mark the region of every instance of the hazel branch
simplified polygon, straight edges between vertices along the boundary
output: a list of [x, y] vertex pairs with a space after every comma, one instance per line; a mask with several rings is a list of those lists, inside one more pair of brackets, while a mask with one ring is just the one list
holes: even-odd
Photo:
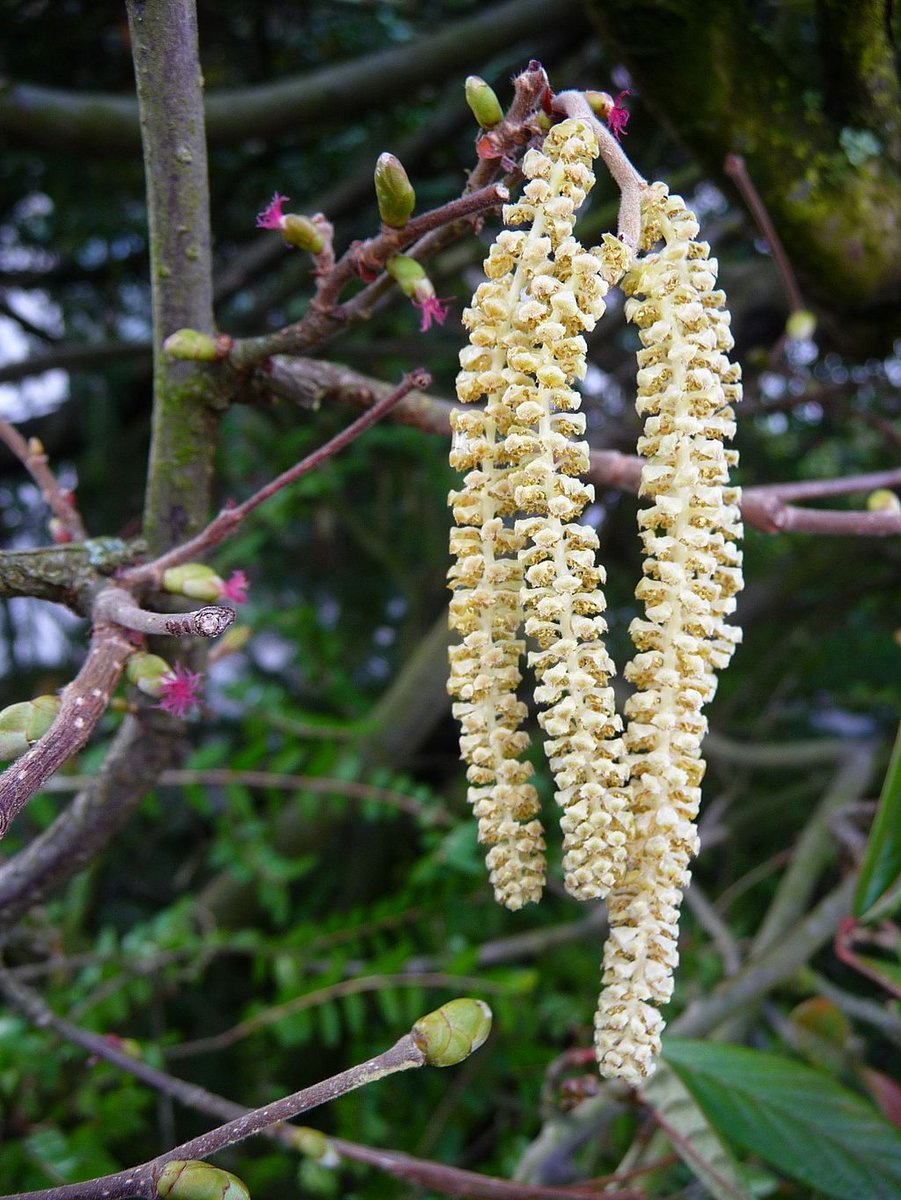
[[[443, 1067], [461, 1062], [482, 1045], [491, 1028], [491, 1012], [482, 1001], [463, 998], [452, 1001], [415, 1022], [410, 1032], [381, 1054], [319, 1083], [257, 1109], [236, 1109], [238, 1115], [221, 1126], [186, 1142], [134, 1168], [85, 1182], [20, 1194], [19, 1200], [121, 1200], [135, 1196], [151, 1198], [157, 1196], [157, 1183], [166, 1165], [172, 1161], [202, 1159], [292, 1117], [344, 1095], [353, 1090], [397, 1072], [427, 1065]], [[29, 1009], [34, 1011], [34, 1002], [29, 997]]]
[[108, 620], [100, 618], [95, 623], [87, 657], [76, 677], [63, 691], [59, 713], [47, 732], [23, 755], [9, 766], [0, 776], [0, 839], [4, 836], [11, 822], [50, 776], [69, 758], [85, 745], [104, 711], [134, 648], [120, 628]]
[[[300, 321], [268, 336], [236, 340], [230, 356], [232, 364], [239, 369], [279, 353], [300, 353], [322, 343], [339, 330], [368, 317], [376, 301], [394, 285], [383, 275], [344, 305], [336, 304], [343, 285], [363, 268], [378, 269], [400, 249], [411, 247], [410, 256], [421, 260], [456, 238], [481, 214], [508, 198], [505, 185], [492, 182], [502, 165], [538, 132], [532, 118], [547, 84], [547, 75], [539, 63], [533, 61], [514, 81], [514, 99], [504, 119], [484, 137], [491, 139], [491, 154], [481, 158], [469, 178], [460, 198], [410, 221], [402, 230], [383, 230], [382, 234], [361, 246], [351, 247], [319, 282], [317, 292], [306, 315]], [[518, 176], [517, 170], [508, 179]]]
[[98, 596], [94, 607], [95, 616], [109, 621], [133, 631], [152, 635], [218, 637], [231, 626], [235, 618], [235, 611], [229, 607], [215, 605], [181, 613], [158, 613], [141, 608], [131, 594], [123, 588], [112, 586], [105, 588]]
[[[596, 1190], [567, 1187], [533, 1186], [479, 1174], [394, 1151], [375, 1148], [338, 1138], [328, 1138], [317, 1131], [284, 1123], [260, 1129], [261, 1135], [278, 1142], [290, 1150], [310, 1153], [313, 1147], [371, 1166], [390, 1175], [451, 1196], [463, 1195], [483, 1200], [571, 1200], [582, 1196], [597, 1196]], [[245, 1116], [249, 1110], [198, 1085], [192, 1084], [122, 1052], [111, 1040], [86, 1030], [68, 1019], [57, 1016], [34, 990], [24, 985], [8, 970], [0, 967], [0, 988], [10, 1005], [38, 1028], [48, 1029], [92, 1055], [109, 1063], [160, 1093], [172, 1097], [189, 1109], [228, 1121]], [[639, 1193], [625, 1190], [605, 1192], [614, 1200], [639, 1200]]]
[[58, 523], [63, 535], [58, 541], [83, 541], [87, 536], [80, 515], [73, 502], [72, 495], [61, 488], [49, 467], [47, 456], [40, 441], [35, 438], [27, 440], [8, 422], [0, 417], [0, 438], [20, 461], [38, 486], [44, 499]]
[[277, 353], [297, 353], [310, 348], [347, 322], [347, 315], [338, 304], [340, 293], [350, 280], [362, 274], [364, 278], [382, 270], [388, 259], [430, 232], [448, 224], [473, 218], [499, 206], [509, 198], [509, 191], [501, 184], [495, 182], [411, 220], [401, 230], [383, 226], [381, 234], [365, 242], [353, 245], [341, 256], [329, 272], [319, 277], [315, 295], [305, 316], [299, 321], [269, 335], [235, 340], [228, 359], [235, 368], [247, 367]]
[[[742, 517], [749, 526], [770, 534], [794, 532], [828, 536], [888, 536], [901, 534], [901, 513], [886, 511], [815, 509], [793, 505], [789, 501], [901, 486], [901, 467], [888, 471], [833, 479], [769, 484], [744, 489], [741, 498]], [[317, 359], [276, 358], [267, 377], [272, 389], [287, 398], [303, 404], [330, 400], [368, 408], [386, 394], [386, 384], [339, 364]], [[392, 411], [392, 419], [426, 432], [450, 437], [450, 414], [457, 406], [445, 398], [413, 389]], [[641, 458], [616, 451], [591, 449], [588, 479], [596, 485], [637, 493], [641, 474]]]
[[198, 535], [148, 564], [124, 572], [119, 582], [126, 587], [158, 586], [164, 570], [196, 558], [231, 535], [251, 512], [268, 499], [332, 457], [374, 424], [413, 389], [427, 387], [432, 380], [426, 371], [420, 368], [405, 376], [401, 383], [325, 444], [270, 482], [242, 503], [224, 508]]

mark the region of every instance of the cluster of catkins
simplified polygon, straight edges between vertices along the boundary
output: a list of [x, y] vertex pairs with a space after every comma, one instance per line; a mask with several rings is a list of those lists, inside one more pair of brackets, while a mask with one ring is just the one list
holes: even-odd
[[[523, 198], [503, 210], [505, 223], [484, 264], [485, 276], [464, 316], [471, 343], [460, 353], [459, 400], [483, 405], [454, 411], [451, 464], [465, 475], [461, 489], [450, 494], [453, 513], [450, 624], [462, 637], [450, 650], [450, 682], [473, 804], [496, 898], [512, 910], [541, 897], [545, 871], [543, 834], [523, 723], [528, 709], [517, 696], [526, 635], [535, 645], [527, 657], [536, 677], [535, 697], [561, 815], [566, 890], [579, 899], [607, 898], [609, 924], [595, 1042], [602, 1073], [637, 1083], [652, 1071], [664, 1022], [657, 1007], [669, 1001], [677, 956], [678, 910], [698, 841], [695, 828], [704, 764], [699, 751], [707, 723], [700, 710], [716, 691], [715, 669], [726, 666], [740, 634], [725, 622], [741, 584], [737, 495], [726, 477], [737, 456], [722, 446], [735, 432], [731, 403], [740, 397], [739, 370], [726, 357], [732, 343], [723, 294], [715, 289], [716, 265], [689, 209], [661, 183], [643, 188], [641, 245], [637, 256], [613, 235], [586, 251], [573, 236], [575, 215], [593, 181], [596, 136], [588, 121], [570, 118], [552, 127], [541, 147], [525, 154]], [[624, 673], [635, 689], [620, 719], [610, 683], [615, 668], [604, 646], [604, 570], [596, 561], [597, 535], [579, 519], [594, 490], [580, 480], [590, 465], [576, 381], [586, 373], [586, 332], [603, 316], [607, 289], [618, 282], [628, 296], [625, 315], [639, 328], [638, 409], [646, 424], [638, 448], [643, 460], [641, 494], [653, 502], [639, 513], [645, 574], [636, 591], [646, 614], [629, 629], [637, 651]]]

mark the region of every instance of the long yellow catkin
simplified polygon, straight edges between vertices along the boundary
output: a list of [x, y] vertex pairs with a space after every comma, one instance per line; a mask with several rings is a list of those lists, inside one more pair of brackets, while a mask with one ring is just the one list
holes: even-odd
[[[541, 716], [563, 816], [566, 885], [581, 898], [605, 894], [624, 866], [628, 816], [618, 800], [610, 811], [603, 801], [606, 783], [620, 782], [618, 723], [608, 682], [613, 667], [603, 647], [603, 573], [595, 563], [596, 534], [575, 521], [594, 492], [576, 478], [588, 468], [587, 445], [570, 440], [585, 430], [572, 384], [585, 373], [585, 331], [603, 314], [608, 281], [621, 275], [627, 260], [625, 249], [612, 237], [599, 252], [586, 253], [572, 235], [576, 211], [595, 179], [590, 167], [598, 147], [588, 123], [569, 119], [552, 128], [541, 150], [528, 151], [522, 167], [528, 181], [521, 201], [504, 209], [507, 225], [529, 225], [528, 230], [501, 232], [484, 263], [488, 282], [479, 287], [463, 319], [471, 331], [470, 345], [463, 350], [456, 390], [463, 403], [485, 398], [485, 410], [454, 414], [455, 441], [450, 462], [459, 469], [470, 469], [462, 490], [451, 495], [457, 528], [452, 534], [451, 625], [463, 634], [463, 644], [452, 648], [450, 691], [460, 699], [453, 709], [463, 725], [461, 751], [469, 766], [470, 798], [479, 819], [479, 838], [493, 847], [487, 857], [497, 898], [512, 909], [540, 896], [543, 863], [534, 789], [527, 783], [529, 767], [515, 760], [528, 743], [518, 726], [525, 712], [515, 697], [523, 642], [517, 637], [521, 610], [526, 614], [526, 631], [541, 647], [530, 659], [541, 681], [535, 699], [549, 710]], [[529, 514], [510, 528], [514, 514]]]
[[735, 434], [732, 403], [740, 398], [739, 368], [726, 357], [733, 344], [723, 294], [715, 289], [717, 263], [709, 257], [709, 245], [696, 240], [698, 223], [679, 196], [670, 196], [664, 184], [653, 184], [643, 195], [643, 248], [663, 242], [663, 247], [640, 258], [624, 279], [627, 318], [640, 328], [638, 408], [646, 423], [638, 449], [644, 459], [641, 493], [654, 501], [639, 517], [645, 554], [644, 575], [636, 593], [645, 605], [645, 618], [633, 621], [630, 632], [638, 652], [624, 672], [637, 689], [625, 708], [628, 721], [624, 737], [635, 826], [627, 872], [608, 898], [610, 933], [605, 949], [602, 992], [596, 1019], [596, 1046], [601, 1072], [635, 1084], [652, 1072], [664, 1022], [656, 1007], [670, 1000], [676, 963], [679, 906], [690, 877], [688, 863], [697, 850], [696, 818], [704, 769], [700, 748], [707, 724], [700, 709], [716, 692], [715, 670], [726, 666], [741, 634], [726, 623], [742, 583], [738, 491], [728, 486], [728, 471], [738, 456], [722, 445]]

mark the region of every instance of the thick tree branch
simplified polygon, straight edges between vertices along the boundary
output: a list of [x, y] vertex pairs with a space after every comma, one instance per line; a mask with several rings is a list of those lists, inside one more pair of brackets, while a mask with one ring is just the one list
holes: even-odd
[[161, 350], [164, 339], [178, 329], [186, 327], [213, 333], [211, 248], [206, 149], [195, 10], [192, 0], [128, 0], [128, 9], [143, 137], [150, 243], [150, 263], [154, 333], [154, 407], [144, 529], [152, 551], [158, 553], [198, 531], [206, 517], [210, 500], [218, 418], [215, 408], [217, 396], [211, 371], [200, 364], [172, 361]]
[[97, 538], [82, 543], [0, 553], [0, 598], [27, 596], [63, 604], [83, 617], [89, 614], [94, 595], [103, 582], [102, 573], [109, 574], [132, 561], [146, 549], [142, 541], [125, 542], [117, 538]]
[[151, 362], [152, 346], [150, 342], [112, 342], [106, 343], [77, 345], [59, 344], [52, 349], [33, 355], [29, 358], [0, 365], [0, 383], [11, 383], [52, 370], [99, 369], [109, 363], [130, 359]]
[[[266, 84], [211, 93], [206, 102], [206, 118], [210, 145], [232, 146], [248, 138], [289, 134], [352, 117], [374, 99], [381, 106], [472, 67], [474, 50], [483, 60], [518, 43], [524, 44], [552, 26], [570, 29], [574, 41], [586, 32], [578, 0], [509, 0], [467, 19], [455, 22], [433, 35], [359, 59]], [[99, 93], [81, 93], [22, 84], [9, 84], [0, 95], [0, 130], [34, 146], [107, 154], [136, 152], [140, 145], [138, 110], [132, 98]]]
[[839, 125], [883, 131], [890, 155], [897, 160], [901, 155], [901, 88], [892, 30], [892, 0], [816, 0], [817, 23], [824, 64], [824, 79], [828, 80], [825, 108]]

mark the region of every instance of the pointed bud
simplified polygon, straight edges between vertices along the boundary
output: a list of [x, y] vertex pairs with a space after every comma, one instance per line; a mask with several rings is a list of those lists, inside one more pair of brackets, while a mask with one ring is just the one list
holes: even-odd
[[788, 317], [785, 328], [787, 336], [792, 340], [805, 341], [813, 337], [817, 324], [816, 317], [809, 311], [801, 309], [793, 311]]
[[0, 760], [4, 760], [14, 758], [28, 750], [49, 729], [59, 712], [60, 700], [56, 695], [42, 695], [29, 701], [13, 704], [0, 712]]
[[404, 295], [411, 297], [418, 296], [422, 291], [424, 282], [427, 282], [433, 296], [434, 290], [429, 281], [425, 271], [419, 262], [405, 255], [395, 255], [387, 261], [385, 268], [387, 272], [397, 283]]
[[454, 1065], [464, 1060], [484, 1043], [491, 1029], [492, 1017], [491, 1009], [485, 1002], [469, 998], [460, 998], [449, 1002], [418, 1020], [412, 1028], [411, 1035], [416, 1046], [424, 1055], [428, 1065], [442, 1067]]
[[222, 356], [214, 338], [195, 329], [183, 328], [168, 336], [163, 343], [163, 349], [170, 358], [182, 360], [209, 362], [217, 361]]
[[184, 595], [194, 599], [210, 602], [215, 600], [220, 596], [224, 583], [211, 567], [199, 563], [188, 563], [165, 570], [163, 574], [163, 588], [170, 593]]
[[138, 651], [129, 658], [126, 668], [126, 678], [144, 694], [157, 700], [165, 689], [167, 679], [173, 675], [173, 669], [164, 659], [156, 655]]
[[882, 511], [894, 513], [901, 512], [901, 501], [895, 493], [887, 489], [877, 489], [870, 494], [867, 499], [867, 510], [872, 511]]
[[465, 97], [467, 103], [480, 126], [485, 129], [490, 129], [500, 123], [503, 118], [503, 112], [496, 94], [487, 82], [479, 76], [471, 75], [465, 80]]
[[28, 439], [27, 445], [28, 453], [32, 456], [37, 457], [45, 455], [45, 449], [43, 443], [38, 437], [33, 436]]
[[376, 194], [379, 212], [382, 221], [390, 227], [399, 229], [405, 226], [414, 208], [416, 199], [414, 190], [402, 164], [395, 156], [389, 153], [383, 153], [378, 157], [374, 177]]
[[171, 1160], [164, 1166], [157, 1181], [157, 1193], [159, 1197], [174, 1200], [250, 1200], [249, 1192], [244, 1182], [231, 1173], [200, 1160]]
[[280, 231], [286, 243], [292, 246], [313, 254], [318, 254], [324, 249], [325, 239], [322, 233], [310, 218], [299, 214], [287, 214], [283, 217], [280, 227]]

